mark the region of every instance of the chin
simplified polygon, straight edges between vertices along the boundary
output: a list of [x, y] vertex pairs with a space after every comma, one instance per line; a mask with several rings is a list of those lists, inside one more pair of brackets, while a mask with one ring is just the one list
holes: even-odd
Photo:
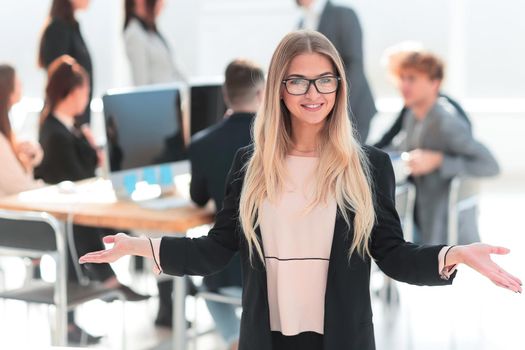
[[303, 116], [300, 118], [299, 118], [301, 122], [310, 125], [317, 125], [321, 124], [325, 122], [327, 118], [327, 115], [320, 115], [318, 116]]

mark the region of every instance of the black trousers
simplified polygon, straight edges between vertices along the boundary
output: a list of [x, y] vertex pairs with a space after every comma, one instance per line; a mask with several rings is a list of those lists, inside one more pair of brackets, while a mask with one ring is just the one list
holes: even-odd
[[[85, 264], [81, 265], [77, 262], [79, 257], [89, 252], [100, 250], [105, 248], [101, 238], [105, 235], [115, 233], [102, 229], [77, 225], [73, 225], [73, 239], [76, 252], [72, 254], [69, 242], [67, 247], [68, 257], [68, 282], [80, 283], [77, 269], [81, 269], [83, 274], [91, 280], [102, 282], [116, 275], [109, 264]], [[69, 325], [70, 324], [74, 323], [74, 311], [69, 311], [67, 316]]]
[[87, 276], [90, 280], [102, 282], [116, 275], [109, 264], [87, 264], [79, 265], [77, 258], [89, 252], [105, 249], [102, 239], [106, 234], [113, 234], [113, 232], [108, 230], [98, 228], [75, 225], [73, 227], [73, 237], [76, 250], [76, 254], [72, 254], [71, 250], [68, 248], [68, 280], [71, 282], [79, 282], [77, 271], [77, 269], [81, 269], [83, 274]]
[[285, 336], [280, 332], [272, 331], [272, 350], [323, 350], [323, 335], [319, 334], [315, 332], [304, 332], [297, 335], [291, 336]]

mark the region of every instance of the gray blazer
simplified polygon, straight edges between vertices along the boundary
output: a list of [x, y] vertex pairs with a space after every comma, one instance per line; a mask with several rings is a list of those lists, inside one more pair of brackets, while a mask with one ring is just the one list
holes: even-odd
[[[490, 151], [482, 144], [474, 139], [469, 125], [445, 99], [440, 98], [419, 126], [411, 111], [405, 119], [402, 131], [394, 143], [397, 151], [408, 151], [418, 148], [444, 152], [444, 161], [440, 168], [429, 174], [413, 178], [416, 188], [416, 221], [422, 243], [430, 244], [447, 243], [448, 205], [450, 184], [453, 177], [459, 176], [468, 178], [470, 187], [476, 178], [498, 175], [499, 171], [498, 163]], [[464, 244], [479, 241], [479, 234], [477, 228], [477, 211], [475, 207], [461, 213], [459, 219], [459, 243]]]
[[377, 112], [370, 87], [364, 73], [364, 67], [362, 37], [362, 32], [359, 20], [356, 14], [352, 9], [343, 6], [335, 5], [328, 1], [319, 20], [318, 31], [325, 35], [336, 47], [344, 62], [349, 87], [350, 105], [354, 123], [360, 137], [361, 141], [365, 142], [368, 136], [371, 119]]

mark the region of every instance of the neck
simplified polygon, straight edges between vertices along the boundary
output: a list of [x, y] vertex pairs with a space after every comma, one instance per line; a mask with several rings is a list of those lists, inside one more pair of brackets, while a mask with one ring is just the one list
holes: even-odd
[[410, 107], [410, 108], [416, 117], [417, 119], [421, 120], [425, 118], [436, 102], [437, 100], [437, 96], [431, 96], [433, 97], [422, 100], [413, 106]]
[[74, 120], [76, 113], [71, 107], [64, 103], [59, 103], [56, 107], [52, 112], [52, 113], [60, 115], [62, 117], [66, 117], [72, 119], [70, 120]]
[[230, 108], [233, 114], [240, 113], [247, 113], [254, 114], [257, 112], [258, 108], [258, 104], [244, 104], [240, 105], [231, 105]]
[[304, 154], [313, 154], [317, 153], [317, 149], [319, 144], [319, 134], [324, 124], [313, 125], [302, 123], [294, 123], [292, 118], [292, 133], [291, 137], [293, 145], [292, 144], [293, 149], [299, 153]]
[[146, 19], [147, 15], [147, 12], [146, 7], [144, 2], [136, 2], [134, 11], [133, 11], [135, 16], [139, 17], [141, 19]]

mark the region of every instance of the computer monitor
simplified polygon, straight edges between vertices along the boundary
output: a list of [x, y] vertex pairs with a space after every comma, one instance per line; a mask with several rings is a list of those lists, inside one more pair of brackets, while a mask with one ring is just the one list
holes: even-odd
[[104, 108], [105, 124], [107, 140], [107, 161], [109, 165], [110, 177], [117, 193], [132, 192], [137, 182], [145, 182], [152, 184], [157, 183], [168, 186], [173, 179], [171, 169], [159, 165], [180, 161], [186, 159], [186, 146], [184, 140], [181, 107], [181, 88], [177, 85], [170, 84], [109, 91], [102, 99]]
[[101, 99], [103, 100], [110, 170], [112, 172], [154, 165], [186, 159], [186, 148], [184, 143], [182, 123], [180, 90], [178, 86], [163, 85], [149, 87], [110, 91]]
[[222, 120], [227, 108], [223, 98], [222, 89], [222, 82], [219, 82], [216, 78], [211, 82], [190, 83], [190, 107], [191, 133], [192, 137], [196, 133]]

